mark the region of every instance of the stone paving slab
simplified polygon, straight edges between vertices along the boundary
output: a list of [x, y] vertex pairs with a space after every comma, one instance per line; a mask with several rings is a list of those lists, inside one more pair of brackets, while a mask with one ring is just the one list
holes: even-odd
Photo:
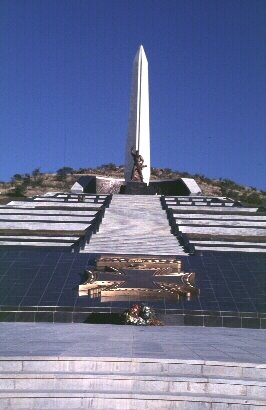
[[21, 356], [80, 357], [153, 358], [166, 360], [171, 359], [188, 360], [197, 362], [202, 361], [241, 363], [256, 363], [266, 368], [266, 330], [223, 328], [186, 327], [173, 326], [153, 327], [141, 327], [114, 325], [72, 324], [20, 323], [0, 323], [0, 357]]

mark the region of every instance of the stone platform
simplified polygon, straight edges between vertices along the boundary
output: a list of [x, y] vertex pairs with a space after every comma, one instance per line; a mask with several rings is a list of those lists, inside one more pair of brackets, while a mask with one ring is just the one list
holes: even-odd
[[[81, 193], [98, 194], [120, 194], [125, 193], [126, 184], [125, 179], [91, 175], [83, 175], [78, 180], [71, 188], [71, 192], [77, 194]], [[193, 178], [175, 178], [177, 179], [154, 180], [150, 180], [149, 185], [149, 194], [151, 193], [161, 195], [201, 195], [201, 189]], [[131, 194], [139, 194], [136, 191]]]
[[265, 331], [242, 329], [220, 329], [165, 327], [143, 327], [95, 325], [8, 324], [0, 324], [0, 409], [83, 409], [87, 408], [106, 410], [164, 409], [219, 410], [239, 410], [264, 409], [266, 405], [266, 362]]

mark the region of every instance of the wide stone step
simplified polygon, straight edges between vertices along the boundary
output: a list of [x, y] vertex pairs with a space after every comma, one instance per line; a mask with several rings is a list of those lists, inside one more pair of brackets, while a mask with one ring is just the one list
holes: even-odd
[[194, 361], [177, 363], [167, 360], [153, 361], [149, 359], [98, 359], [92, 358], [60, 359], [18, 359], [6, 358], [0, 361], [0, 409], [62, 409], [83, 408], [106, 409], [132, 409], [141, 408], [150, 409], [201, 408], [213, 410], [244, 408], [264, 408], [266, 393], [266, 366], [253, 364], [208, 362]]
[[159, 221], [155, 219], [153, 219], [146, 220], [145, 217], [144, 216], [142, 220], [147, 222], [142, 224], [138, 221], [137, 223], [136, 218], [134, 218], [126, 223], [126, 221], [123, 222], [117, 218], [108, 218], [108, 214], [104, 217], [106, 218], [102, 225], [102, 229], [120, 229], [130, 227], [130, 229], [134, 229], [134, 228], [140, 232], [151, 229], [153, 230], [155, 229], [159, 229], [170, 230], [170, 226], [165, 224], [163, 221]]
[[173, 376], [181, 375], [203, 377], [231, 378], [240, 379], [248, 379], [266, 381], [266, 364], [233, 362], [194, 360], [170, 359], [146, 358], [102, 357], [79, 357], [72, 356], [68, 357], [44, 356], [2, 356], [0, 359], [0, 373], [38, 373], [57, 373], [59, 372], [105, 374], [128, 374], [133, 375], [137, 374], [148, 375]]
[[98, 246], [105, 244], [110, 247], [125, 246], [140, 246], [147, 247], [153, 245], [162, 248], [168, 247], [169, 246], [176, 247], [180, 246], [177, 241], [174, 242], [170, 241], [167, 243], [160, 244], [159, 242], [154, 240], [146, 241], [135, 241], [123, 239], [115, 241], [111, 243], [107, 240], [102, 239], [104, 240], [95, 241], [91, 244], [88, 244], [88, 246], [93, 245], [100, 245]]
[[254, 213], [256, 212], [258, 208], [235, 207], [217, 206], [205, 206], [193, 205], [189, 206], [177, 205], [169, 205], [168, 203], [168, 208], [173, 209], [175, 213], [176, 212], [189, 210], [187, 211], [201, 211], [204, 209], [205, 212], [210, 212], [217, 211], [220, 213], [226, 212], [239, 213], [243, 212], [248, 213]]
[[219, 227], [195, 226], [191, 226], [179, 225], [179, 229], [184, 233], [192, 233], [222, 235], [228, 235], [251, 236], [266, 236], [266, 229], [245, 228], [233, 227]]
[[170, 237], [170, 232], [168, 232], [168, 237], [167, 234], [163, 234], [159, 231], [154, 233], [154, 236], [149, 233], [145, 233], [145, 232], [140, 235], [135, 235], [130, 233], [124, 236], [122, 232], [120, 232], [120, 236], [116, 231], [108, 231], [110, 230], [103, 232], [97, 237], [93, 238], [95, 242], [104, 240], [109, 241], [109, 240], [113, 242], [121, 242], [125, 240], [128, 240], [134, 242], [134, 243], [139, 242], [143, 243], [143, 242], [152, 240], [154, 242], [160, 243], [162, 244], [166, 242], [178, 243], [175, 237], [174, 236]]
[[57, 221], [41, 222], [36, 221], [26, 222], [16, 221], [12, 222], [2, 221], [0, 223], [0, 230], [15, 230], [38, 231], [67, 231], [65, 232], [74, 231], [83, 231], [90, 227], [90, 222], [81, 222], [83, 223], [77, 222], [61, 223]]
[[118, 194], [114, 194], [113, 196], [113, 200], [116, 201], [135, 200], [144, 201], [148, 201], [153, 202], [160, 201], [160, 196], [154, 195], [138, 195], [122, 194], [124, 195]]
[[80, 252], [85, 252], [101, 254], [110, 254], [121, 255], [119, 254], [128, 255], [139, 255], [162, 256], [166, 256], [185, 255], [183, 249], [176, 249], [158, 250], [157, 248], [153, 248], [143, 249], [139, 250], [138, 248], [128, 248], [124, 249], [120, 248], [105, 248], [103, 251], [102, 248], [92, 248], [86, 250], [86, 247], [85, 250]]
[[153, 224], [148, 221], [147, 222], [147, 223], [142, 225], [142, 227], [139, 223], [138, 225], [132, 221], [127, 224], [121, 225], [122, 224], [117, 225], [113, 224], [102, 224], [101, 227], [101, 231], [99, 232], [110, 231], [120, 231], [120, 234], [124, 232], [128, 232], [129, 234], [135, 231], [139, 233], [137, 234], [142, 234], [142, 232], [148, 232], [152, 235], [157, 231], [170, 232], [170, 226], [167, 226], [154, 223]]
[[67, 202], [53, 202], [45, 201], [47, 202], [40, 201], [42, 202], [35, 201], [29, 202], [31, 201], [12, 201], [7, 205], [14, 207], [19, 208], [21, 207], [25, 209], [26, 208], [32, 208], [39, 209], [44, 207], [65, 209], [78, 208], [93, 210], [102, 208], [103, 205], [99, 203], [90, 203], [92, 204], [87, 203], [79, 202], [81, 203], [75, 202], [71, 203]]
[[[90, 246], [90, 248], [106, 245], [107, 248], [119, 248], [124, 249], [128, 248], [132, 249], [135, 248], [139, 249], [140, 245], [143, 249], [149, 249], [149, 247], [154, 247], [158, 248], [158, 243], [156, 242], [151, 242], [147, 244], [139, 243], [134, 243], [128, 242], [126, 243], [122, 242], [118, 242], [111, 244], [108, 245], [108, 242], [103, 242], [103, 241], [98, 243], [94, 243], [93, 246], [88, 245], [86, 246]], [[170, 246], [173, 250], [174, 249], [182, 248], [183, 247], [177, 243], [176, 244], [171, 243], [163, 246], [160, 246], [160, 249], [169, 249]]]
[[[108, 252], [111, 250], [115, 250], [116, 252], [120, 250], [124, 252], [128, 251], [132, 252], [132, 251], [136, 252], [140, 254], [145, 251], [146, 252], [156, 252], [158, 249], [158, 246], [155, 244], [151, 244], [145, 247], [146, 246], [141, 246], [140, 250], [140, 245], [132, 246], [134, 245], [129, 245], [125, 244], [124, 246], [118, 244], [115, 246], [110, 246], [106, 245], [102, 251], [103, 252]], [[174, 252], [181, 251], [184, 249], [182, 247], [174, 246], [168, 246], [166, 247], [161, 247], [159, 250], [161, 252]], [[96, 243], [95, 245], [89, 248], [92, 251], [99, 250], [103, 248], [101, 244], [100, 243], [97, 247]]]
[[166, 241], [162, 243], [161, 243], [157, 240], [152, 239], [146, 240], [139, 240], [133, 241], [132, 239], [122, 238], [119, 240], [112, 241], [110, 244], [111, 238], [109, 242], [108, 238], [104, 238], [96, 240], [92, 243], [87, 245], [89, 246], [93, 244], [96, 245], [96, 244], [101, 245], [105, 244], [111, 246], [130, 246], [128, 245], [137, 246], [148, 246], [153, 245], [161, 247], [173, 246], [176, 247], [180, 246], [177, 240], [170, 241]]
[[118, 246], [108, 246], [108, 244], [104, 244], [94, 245], [90, 245], [85, 246], [84, 250], [81, 250], [82, 253], [86, 252], [93, 253], [104, 253], [125, 254], [152, 255], [174, 255], [176, 254], [181, 255], [185, 255], [183, 248], [177, 245], [175, 248], [175, 246], [159, 247], [158, 244], [150, 245], [146, 247], [138, 245], [139, 246], [134, 246], [130, 244], [126, 244], [125, 246], [116, 245]]
[[251, 253], [255, 252], [262, 253], [266, 253], [266, 248], [250, 247], [229, 247], [207, 246], [203, 246], [198, 245], [194, 247], [196, 248], [195, 249], [199, 251], [210, 251], [229, 252], [249, 252]]
[[[131, 249], [135, 249], [139, 251], [137, 252], [140, 252], [145, 249], [145, 250], [149, 250], [149, 248], [156, 249], [158, 249], [158, 243], [150, 243], [146, 245], [139, 243], [134, 244], [130, 243], [117, 243], [108, 245], [108, 243], [104, 243], [103, 242], [99, 243], [96, 243], [92, 246], [90, 246], [90, 249], [102, 248], [103, 245], [106, 245], [106, 249], [124, 249], [122, 250]], [[181, 245], [175, 244], [168, 244], [170, 245], [160, 246], [159, 250], [174, 250], [183, 249]]]
[[107, 237], [102, 236], [104, 237], [99, 237], [99, 238], [88, 245], [89, 246], [93, 244], [109, 244], [109, 246], [123, 245], [123, 244], [128, 246], [129, 244], [135, 246], [133, 245], [142, 246], [148, 246], [152, 244], [162, 247], [171, 246], [179, 246], [178, 242], [174, 237], [173, 240], [168, 239], [164, 241], [159, 242], [161, 241], [158, 239], [149, 237], [137, 238], [134, 241], [132, 237], [122, 237], [118, 239], [112, 239], [112, 237], [106, 236]]
[[0, 240], [15, 240], [13, 241], [22, 240], [29, 241], [37, 239], [38, 240], [46, 240], [50, 242], [51, 241], [57, 241], [72, 242], [77, 240], [80, 238], [77, 236], [40, 236], [36, 235], [18, 236], [6, 235], [4, 236], [0, 235]]
[[143, 229], [142, 233], [137, 230], [123, 228], [111, 229], [104, 229], [103, 226], [101, 231], [93, 237], [93, 240], [97, 240], [97, 238], [108, 238], [108, 240], [114, 241], [128, 238], [129, 240], [138, 241], [148, 240], [150, 239], [163, 242], [168, 239], [173, 240], [171, 239], [175, 238], [170, 232], [170, 228], [168, 231], [159, 229], [147, 231]]
[[[100, 241], [94, 242], [94, 246], [96, 245], [100, 245], [98, 246], [105, 244], [110, 247], [125, 246], [123, 247], [133, 246], [131, 247], [138, 246], [148, 247], [153, 245], [158, 247], [158, 242], [156, 241], [143, 242], [139, 241], [134, 242], [130, 241], [126, 241], [120, 240], [122, 241], [116, 241], [112, 243], [110, 243], [107, 241], [101, 240], [103, 241]], [[174, 246], [176, 248], [179, 246], [177, 240], [176, 243], [171, 242], [163, 244], [160, 245], [160, 248], [166, 248], [170, 246]]]
[[0, 240], [0, 246], [14, 246], [33, 247], [69, 247], [75, 244], [73, 243], [75, 242], [70, 243], [60, 242], [55, 242], [35, 241], [29, 242], [31, 241], [6, 241]]
[[118, 205], [111, 202], [110, 211], [112, 208], [112, 212], [115, 211], [127, 211], [129, 210], [125, 207], [131, 207], [129, 208], [133, 211], [132, 212], [140, 213], [138, 212], [146, 212], [150, 210], [151, 209], [156, 213], [160, 213], [161, 210], [162, 212], [162, 208], [159, 207], [161, 206], [159, 203], [155, 205], [152, 204], [148, 206], [144, 205], [134, 204], [133, 203], [123, 204], [122, 203]]
[[0, 225], [5, 222], [38, 222], [43, 223], [41, 222], [53, 223], [57, 222], [64, 223], [76, 223], [74, 222], [81, 223], [92, 222], [94, 218], [94, 217], [89, 215], [89, 216], [83, 214], [83, 216], [69, 215], [5, 215], [0, 215]]
[[106, 212], [106, 218], [108, 215], [108, 219], [110, 216], [110, 220], [114, 220], [115, 221], [120, 218], [120, 223], [122, 215], [125, 218], [136, 219], [143, 218], [143, 220], [152, 221], [154, 221], [158, 223], [163, 223], [165, 216], [165, 215], [161, 213], [157, 215], [149, 212], [141, 213], [137, 213], [133, 211], [131, 213], [128, 209], [124, 211], [120, 209], [115, 213], [114, 211], [112, 214], [108, 212]]
[[135, 235], [134, 232], [124, 233], [123, 230], [108, 230], [110, 229], [103, 231], [96, 236], [93, 237], [94, 240], [99, 239], [104, 239], [108, 240], [117, 241], [126, 240], [124, 239], [132, 240], [135, 242], [140, 241], [142, 242], [150, 239], [157, 242], [159, 241], [162, 243], [167, 240], [174, 242], [174, 241], [177, 242], [176, 238], [172, 235], [170, 235], [170, 230], [167, 232], [161, 232], [159, 229], [156, 233], [156, 231], [152, 234], [149, 232], [143, 232], [138, 235], [137, 234], [137, 230]]
[[184, 252], [180, 251], [162, 251], [158, 253], [156, 250], [142, 250], [141, 252], [136, 250], [136, 249], [125, 250], [117, 249], [118, 250], [113, 249], [102, 251], [100, 249], [96, 249], [94, 250], [90, 250], [90, 253], [93, 254], [114, 255], [134, 255], [159, 256], [179, 256], [184, 255]]
[[206, 240], [193, 240], [193, 238], [190, 242], [195, 245], [198, 246], [198, 245], [205, 246], [203, 245], [210, 246], [216, 246], [214, 245], [221, 246], [236, 246], [243, 247], [258, 247], [262, 248], [266, 247], [266, 242], [257, 242], [241, 241], [243, 242], [235, 241], [226, 241]]
[[173, 215], [175, 219], [179, 219], [180, 218], [186, 220], [184, 219], [193, 220], [197, 220], [201, 219], [205, 221], [206, 220], [215, 220], [222, 221], [220, 220], [241, 221], [266, 221], [266, 216], [253, 214], [243, 215], [237, 215], [233, 214], [229, 215], [219, 214], [221, 215], [213, 214], [205, 214], [199, 213], [189, 214], [179, 213], [175, 210]]
[[113, 208], [123, 207], [124, 206], [128, 205], [132, 208], [137, 209], [145, 209], [146, 207], [149, 208], [159, 209], [161, 205], [162, 204], [158, 201], [159, 202], [144, 202], [129, 200], [127, 201], [118, 201], [120, 202], [112, 201], [111, 203]]
[[49, 210], [51, 209], [42, 210], [34, 208], [28, 209], [27, 207], [26, 209], [20, 208], [0, 208], [0, 218], [3, 218], [4, 215], [17, 215], [17, 217], [20, 215], [29, 215], [34, 216], [38, 215], [41, 216], [56, 215], [58, 218], [62, 216], [60, 215], [73, 216], [84, 216], [91, 217], [96, 216], [96, 211], [92, 211], [88, 210], [84, 212], [85, 211], [73, 210], [59, 210], [61, 209]]
[[0, 394], [0, 409], [24, 410], [35, 409], [70, 409], [83, 409], [88, 408], [102, 410], [133, 410], [137, 409], [156, 410], [191, 409], [218, 410], [225, 409], [229, 410], [244, 409], [250, 410], [255, 408], [261, 409], [265, 409], [265, 401], [255, 398], [240, 398], [233, 396], [222, 397], [222, 395], [198, 394], [188, 393], [172, 394], [168, 393], [162, 394], [147, 394], [143, 392], [112, 393], [108, 392], [86, 392], [82, 391], [74, 393], [70, 392], [55, 392], [47, 391], [39, 393], [34, 393], [30, 392], [4, 393]]
[[175, 218], [175, 220], [178, 225], [189, 226], [202, 226], [206, 227], [213, 226], [230, 227], [232, 228], [236, 227], [255, 228], [259, 229], [266, 228], [266, 221], [243, 221], [221, 220], [193, 219], [189, 219]]
[[134, 391], [137, 392], [143, 392], [147, 395], [155, 392], [175, 394], [177, 393], [212, 394], [218, 394], [226, 396], [244, 397], [255, 397], [258, 399], [262, 399], [266, 398], [266, 382], [246, 379], [219, 378], [199, 377], [187, 375], [164, 376], [135, 374], [136, 375], [120, 374], [114, 375], [110, 374], [62, 373], [57, 373], [52, 372], [48, 373], [2, 373], [0, 376], [0, 392], [4, 393], [30, 391], [45, 391], [76, 392], [80, 391], [93, 392], [97, 391], [124, 392]]

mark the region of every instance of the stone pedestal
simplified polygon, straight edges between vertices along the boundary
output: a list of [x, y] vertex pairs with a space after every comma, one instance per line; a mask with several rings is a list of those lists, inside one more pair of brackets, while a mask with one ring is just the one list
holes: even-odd
[[147, 185], [146, 183], [133, 181], [128, 181], [125, 187], [124, 194], [131, 195], [155, 195], [156, 192], [155, 191], [153, 187]]

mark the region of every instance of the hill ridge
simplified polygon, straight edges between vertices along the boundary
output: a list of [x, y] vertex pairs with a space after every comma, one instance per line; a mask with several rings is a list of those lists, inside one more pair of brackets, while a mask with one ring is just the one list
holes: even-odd
[[[56, 173], [42, 173], [39, 168], [33, 170], [31, 174], [15, 174], [9, 182], [0, 182], [0, 201], [4, 202], [11, 197], [18, 197], [39, 195], [49, 191], [69, 191], [72, 185], [77, 181], [80, 176], [89, 175], [93, 175], [119, 178], [123, 178], [124, 174], [124, 167], [112, 163], [102, 165], [96, 168], [80, 168], [78, 171], [70, 167], [65, 167], [58, 169]], [[244, 186], [226, 178], [212, 179], [200, 174], [190, 174], [187, 172], [174, 171], [168, 168], [151, 168], [151, 180], [165, 179], [188, 178], [194, 178], [200, 187], [203, 195], [220, 196], [225, 196], [249, 205], [260, 206], [266, 206], [266, 191], [257, 189], [253, 187]]]

